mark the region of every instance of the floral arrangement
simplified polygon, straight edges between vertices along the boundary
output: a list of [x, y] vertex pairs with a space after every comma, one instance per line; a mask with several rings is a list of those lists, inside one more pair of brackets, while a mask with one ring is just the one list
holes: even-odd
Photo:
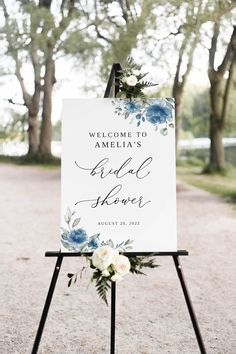
[[[103, 301], [108, 305], [107, 296], [107, 292], [111, 286], [111, 282], [122, 280], [124, 276], [130, 272], [134, 274], [144, 274], [142, 270], [144, 268], [154, 268], [159, 266], [155, 264], [153, 259], [149, 257], [128, 257], [123, 254], [131, 249], [132, 240], [128, 240], [116, 245], [115, 246], [111, 239], [101, 242], [99, 238], [100, 234], [96, 234], [89, 237], [84, 229], [78, 226], [82, 219], [77, 217], [75, 212], [72, 212], [69, 207], [64, 217], [67, 228], [62, 227], [61, 240], [63, 246], [70, 251], [77, 251], [82, 253], [88, 262], [88, 267], [83, 267], [80, 273], [80, 277], [82, 276], [83, 272], [86, 268], [91, 268], [93, 271], [91, 282], [95, 282], [95, 286], [98, 294]], [[68, 286], [70, 287], [72, 283], [76, 283], [78, 277], [78, 273], [68, 273]], [[92, 253], [91, 256], [87, 253]]]
[[121, 99], [112, 101], [117, 115], [136, 122], [137, 127], [146, 122], [150, 123], [164, 136], [168, 134], [169, 128], [174, 128], [174, 122], [173, 124], [174, 114], [174, 100], [171, 98], [160, 98], [156, 99], [146, 99], [141, 101], [139, 100], [125, 100]]
[[76, 227], [81, 223], [81, 218], [77, 218], [75, 211], [72, 212], [70, 208], [68, 208], [64, 218], [66, 224], [66, 228], [61, 226], [61, 242], [63, 246], [69, 251], [89, 252], [95, 249], [101, 245], [99, 238], [100, 234], [96, 234], [88, 237], [87, 233], [82, 227]]
[[[155, 268], [159, 266], [153, 262], [155, 260], [148, 257], [135, 256], [137, 257], [128, 257], [122, 254], [118, 248], [114, 248], [108, 245], [104, 245], [97, 248], [93, 252], [92, 256], [85, 256], [89, 265], [93, 272], [91, 279], [91, 283], [95, 281], [95, 287], [100, 298], [108, 305], [107, 296], [107, 292], [111, 287], [111, 283], [114, 282], [121, 281], [125, 275], [130, 272], [134, 274], [146, 274], [141, 270], [146, 267], [151, 268]], [[78, 273], [68, 273], [68, 287], [72, 286], [71, 285], [73, 281], [75, 284], [78, 278]], [[82, 276], [82, 272], [87, 268], [83, 267], [82, 271], [80, 272], [80, 276]]]
[[141, 71], [142, 65], [135, 63], [133, 59], [130, 57], [127, 59], [127, 63], [122, 70], [119, 71], [120, 75], [118, 77], [120, 82], [119, 83], [119, 92], [116, 96], [122, 98], [127, 98], [131, 99], [136, 98], [144, 98], [146, 97], [143, 91], [144, 88], [155, 86], [158, 85], [142, 79], [149, 73], [142, 73]]
[[142, 66], [135, 63], [132, 58], [128, 58], [127, 65], [119, 73], [119, 93], [116, 95], [122, 99], [112, 101], [117, 115], [136, 122], [137, 127], [146, 122], [151, 124], [163, 135], [167, 135], [169, 128], [174, 128], [174, 98], [169, 98], [147, 99], [142, 89], [157, 85], [142, 79], [148, 74], [141, 71]]

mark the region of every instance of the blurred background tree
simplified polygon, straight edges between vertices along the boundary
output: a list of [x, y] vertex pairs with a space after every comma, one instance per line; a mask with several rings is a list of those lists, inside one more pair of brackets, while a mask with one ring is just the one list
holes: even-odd
[[[209, 52], [209, 58], [208, 75], [210, 83], [210, 104], [211, 108], [210, 121], [210, 138], [211, 142], [210, 149], [210, 160], [206, 170], [213, 171], [222, 171], [225, 167], [224, 147], [222, 139], [229, 116], [228, 110], [229, 106], [232, 84], [233, 86], [233, 79], [236, 62], [236, 26], [234, 26], [231, 36], [221, 63], [216, 69], [215, 65], [218, 37], [219, 39], [220, 26], [220, 22], [214, 22], [213, 34], [211, 42], [211, 46]], [[225, 74], [228, 73], [227, 79], [225, 79]]]
[[[235, 101], [235, 33], [234, 29], [236, 3], [232, 0], [193, 0], [187, 1], [171, 0], [167, 3], [161, 0], [36, 0], [30, 2], [22, 0], [12, 1], [0, 0], [0, 33], [3, 45], [0, 52], [2, 77], [14, 74], [17, 78], [20, 86], [23, 106], [21, 113], [24, 118], [23, 131], [28, 131], [28, 154], [42, 160], [52, 156], [51, 144], [52, 140], [58, 140], [60, 135], [60, 124], [57, 119], [52, 125], [52, 110], [56, 108], [53, 92], [55, 86], [60, 91], [60, 83], [56, 80], [69, 65], [78, 78], [84, 77], [84, 82], [78, 83], [84, 89], [79, 91], [85, 96], [97, 96], [101, 93], [112, 63], [117, 62], [123, 63], [130, 54], [141, 64], [144, 63], [144, 70], [149, 71], [151, 80], [159, 84], [158, 89], [147, 93], [153, 96], [173, 96], [176, 101], [176, 149], [182, 150], [180, 155], [182, 159], [185, 147], [179, 143], [179, 139], [211, 138], [209, 158], [205, 156], [208, 172], [223, 171], [225, 167], [223, 137], [236, 137]], [[1, 124], [0, 131], [5, 130], [10, 137], [9, 129], [14, 131], [10, 117], [8, 123]], [[7, 101], [12, 104], [20, 101], [11, 96]], [[198, 73], [203, 82], [199, 84]], [[8, 109], [7, 117], [12, 116]], [[74, 81], [72, 76], [68, 81]]]

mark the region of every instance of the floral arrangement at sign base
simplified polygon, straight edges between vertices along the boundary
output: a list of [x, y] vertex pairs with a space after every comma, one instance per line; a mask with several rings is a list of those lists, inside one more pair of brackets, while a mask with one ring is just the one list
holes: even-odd
[[[99, 247], [94, 250], [92, 256], [88, 256], [84, 255], [88, 262], [90, 267], [93, 271], [91, 279], [91, 283], [95, 282], [95, 287], [100, 298], [108, 305], [107, 296], [107, 292], [111, 287], [111, 283], [114, 282], [121, 281], [125, 275], [130, 272], [133, 274], [139, 274], [146, 275], [142, 270], [144, 268], [155, 268], [159, 266], [154, 263], [154, 259], [146, 257], [134, 256], [136, 257], [128, 257], [124, 255], [120, 252], [118, 248], [115, 248], [108, 245], [104, 245]], [[71, 285], [73, 281], [75, 284], [78, 278], [78, 273], [68, 273], [68, 287], [72, 286]], [[80, 278], [83, 272], [87, 267], [83, 267], [82, 271], [80, 273]], [[130, 243], [129, 239], [127, 243]]]
[[[91, 283], [95, 282], [95, 286], [98, 294], [103, 301], [108, 305], [107, 296], [107, 292], [111, 287], [111, 282], [119, 281], [123, 279], [124, 276], [130, 272], [133, 274], [143, 274], [143, 268], [156, 268], [157, 266], [152, 258], [148, 257], [135, 256], [129, 257], [125, 256], [124, 253], [132, 249], [132, 240], [123, 241], [119, 244], [115, 245], [111, 239], [100, 242], [100, 234], [96, 234], [89, 237], [84, 229], [85, 228], [78, 227], [82, 220], [76, 216], [76, 212], [72, 212], [69, 207], [64, 217], [67, 227], [62, 227], [61, 241], [64, 247], [70, 251], [78, 251], [84, 256], [88, 263], [88, 267], [84, 266], [80, 272], [80, 279], [85, 269], [90, 268], [94, 271], [91, 278]], [[69, 279], [68, 284], [69, 288], [73, 282], [75, 284], [78, 278], [78, 273], [68, 273], [67, 275]], [[92, 252], [92, 256], [87, 254]]]
[[[93, 272], [91, 279], [91, 283], [95, 283], [95, 287], [100, 298], [108, 305], [107, 293], [111, 286], [112, 282], [120, 281], [128, 273], [145, 275], [143, 268], [154, 268], [158, 267], [153, 258], [138, 256], [127, 257], [124, 253], [131, 250], [133, 241], [129, 239], [119, 244], [115, 245], [110, 238], [108, 241], [100, 241], [100, 234], [96, 234], [89, 237], [84, 229], [77, 226], [81, 223], [81, 218], [77, 218], [75, 213], [68, 208], [67, 212], [65, 216], [66, 228], [62, 227], [61, 241], [64, 247], [70, 251], [78, 251], [85, 257], [88, 263], [88, 267], [83, 267], [79, 274], [80, 278], [86, 268], [91, 268]], [[122, 99], [113, 101], [115, 108], [115, 113], [119, 116], [124, 116], [125, 120], [129, 118], [136, 121], [138, 128], [141, 123], [147, 122], [153, 124], [156, 130], [159, 129], [162, 136], [168, 134], [168, 128], [173, 128], [173, 114], [174, 104], [173, 99], [155, 99], [154, 103], [152, 99], [147, 99], [143, 91], [144, 88], [157, 85], [142, 79], [148, 74], [141, 72], [141, 65], [136, 64], [131, 57], [129, 58], [125, 67], [120, 72], [119, 78], [120, 82], [119, 87], [120, 91], [117, 96]], [[78, 273], [68, 273], [68, 288], [78, 280]], [[128, 100], [121, 100], [125, 98]]]

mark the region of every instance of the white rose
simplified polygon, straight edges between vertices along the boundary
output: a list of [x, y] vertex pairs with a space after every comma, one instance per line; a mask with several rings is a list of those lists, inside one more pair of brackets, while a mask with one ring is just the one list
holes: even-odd
[[111, 279], [113, 282], [122, 280], [123, 279], [122, 276], [117, 273], [115, 274], [111, 277]]
[[124, 83], [126, 83], [127, 79], [127, 77], [124, 77], [120, 80]]
[[119, 255], [119, 254], [115, 256], [112, 263], [114, 271], [120, 275], [121, 276], [122, 276], [128, 273], [130, 269], [130, 263], [129, 258], [123, 255]]
[[128, 77], [127, 76], [126, 82], [128, 86], [134, 86], [136, 85], [138, 81], [136, 76], [132, 75]]
[[97, 268], [102, 271], [106, 270], [111, 264], [114, 256], [114, 249], [109, 246], [100, 246], [102, 247], [98, 247], [93, 253], [92, 258], [92, 264]]
[[106, 269], [102, 271], [102, 275], [105, 277], [108, 277], [110, 274], [108, 270]]
[[140, 75], [140, 70], [134, 70], [136, 69], [132, 70], [133, 75], [137, 76]]

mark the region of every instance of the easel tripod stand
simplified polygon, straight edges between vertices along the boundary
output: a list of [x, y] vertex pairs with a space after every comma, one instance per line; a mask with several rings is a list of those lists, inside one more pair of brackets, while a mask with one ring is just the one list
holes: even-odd
[[[64, 257], [80, 257], [82, 254], [78, 252], [66, 252], [50, 251], [45, 253], [45, 257], [56, 257], [57, 259], [43, 310], [36, 335], [32, 351], [32, 354], [37, 354], [42, 335], [47, 317], [53, 295], [62, 263]], [[182, 268], [179, 257], [188, 255], [187, 250], [180, 250], [176, 252], [161, 252], [151, 253], [151, 256], [172, 256], [174, 263], [184, 296], [191, 320], [199, 348], [201, 354], [206, 354], [206, 351], [198, 323], [187, 287]], [[110, 354], [115, 354], [115, 331], [116, 309], [116, 283], [112, 281], [111, 292], [111, 316], [110, 339]], [[105, 92], [104, 97], [115, 97], [119, 90], [119, 84], [118, 73], [121, 68], [120, 64], [113, 64]], [[126, 252], [125, 255], [129, 257], [134, 256], [148, 256], [150, 253], [144, 252]]]

